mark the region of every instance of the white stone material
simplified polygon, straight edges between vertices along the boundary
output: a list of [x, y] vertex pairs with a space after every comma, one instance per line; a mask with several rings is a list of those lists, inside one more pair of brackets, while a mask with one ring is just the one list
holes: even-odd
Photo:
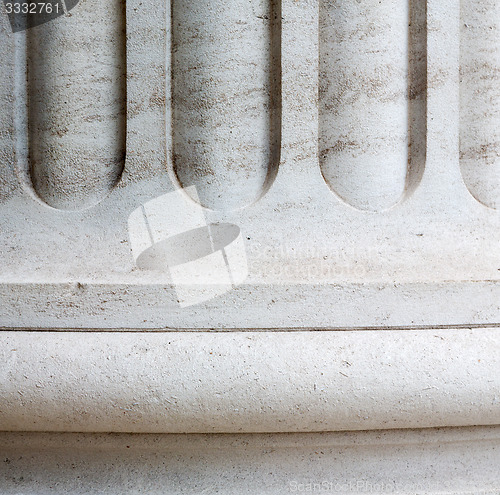
[[[463, 181], [460, 166], [460, 12], [458, 0], [428, 1], [426, 30], [422, 5], [393, 14], [399, 19], [409, 15], [413, 28], [409, 32], [401, 26], [377, 35], [389, 51], [397, 32], [414, 41], [409, 52], [409, 101], [399, 96], [393, 119], [409, 118], [413, 141], [426, 144], [426, 161], [421, 163], [422, 151], [410, 151], [420, 158], [410, 164], [405, 198], [387, 211], [362, 211], [339, 199], [324, 180], [318, 151], [321, 120], [317, 110], [321, 52], [318, 1], [284, 1], [281, 8], [281, 91], [264, 93], [282, 96], [281, 157], [275, 181], [257, 199], [257, 182], [262, 186], [264, 161], [252, 168], [256, 182], [232, 172], [217, 157], [220, 150], [206, 156], [221, 166], [211, 193], [196, 179], [201, 203], [214, 200], [204, 211], [208, 224], [230, 224], [239, 227], [248, 257], [249, 276], [238, 288], [183, 312], [166, 270], [146, 270], [138, 268], [129, 238], [128, 217], [140, 206], [179, 189], [179, 171], [173, 160], [181, 135], [175, 108], [183, 103], [188, 121], [199, 111], [228, 123], [237, 122], [253, 136], [245, 103], [225, 104], [231, 112], [222, 116], [216, 107], [193, 109], [192, 86], [175, 84], [176, 77], [189, 77], [176, 69], [191, 44], [174, 44], [188, 32], [171, 30], [171, 21], [188, 16], [192, 7], [195, 21], [203, 16], [203, 4], [178, 3], [179, 13], [170, 13], [170, 3], [156, 0], [151, 5], [134, 0], [127, 2], [127, 155], [124, 173], [118, 185], [95, 206], [84, 211], [58, 211], [35, 199], [21, 159], [28, 152], [22, 137], [22, 76], [11, 66], [23, 33], [9, 34], [6, 17], [2, 15], [2, 98], [7, 104], [3, 118], [5, 133], [0, 142], [3, 164], [0, 185], [0, 247], [1, 259], [0, 284], [1, 328], [135, 328], [139, 329], [214, 328], [317, 328], [414, 327], [444, 325], [496, 325], [500, 323], [500, 215], [472, 197]], [[267, 54], [270, 4], [263, 2], [227, 13], [246, 40], [256, 41], [241, 60], [250, 64], [263, 62], [249, 86], [256, 84], [270, 61]], [[199, 98], [217, 102], [227, 82], [227, 94], [235, 94], [236, 80], [227, 80], [236, 46], [223, 39], [206, 45], [207, 55], [200, 69], [206, 76], [211, 69], [218, 88], [208, 85]], [[71, 16], [35, 28], [57, 33], [56, 26], [88, 17], [91, 3], [83, 2], [71, 10]], [[71, 120], [74, 132], [96, 131], [85, 119]], [[79, 34], [69, 46], [83, 57], [87, 49]], [[92, 106], [94, 100], [83, 93], [74, 104]], [[221, 26], [202, 25], [204, 38], [211, 40], [210, 29], [222, 30]], [[250, 93], [265, 107], [263, 89]], [[351, 176], [353, 190], [363, 190], [355, 175]], [[189, 160], [184, 171], [196, 169], [196, 160]], [[399, 53], [398, 75], [403, 69], [403, 54]], [[85, 181], [79, 192], [93, 190]], [[356, 70], [361, 74], [366, 68], [361, 62]], [[380, 158], [384, 163], [387, 153], [381, 149]], [[165, 221], [175, 212], [164, 211]], [[201, 148], [193, 146], [190, 152], [197, 154]], [[214, 62], [220, 54], [223, 67]], [[368, 49], [365, 39], [358, 48]], [[223, 182], [227, 195], [218, 187]]]
[[126, 34], [124, 1], [85, 0], [67, 15], [30, 29], [25, 33], [15, 34], [19, 38], [27, 36], [27, 46], [18, 45], [18, 50], [27, 50], [27, 67], [17, 67], [17, 71], [28, 74], [27, 94], [23, 96], [27, 100], [28, 144], [29, 148], [28, 165], [33, 187], [41, 199], [54, 208], [71, 210], [91, 207], [107, 196], [120, 177], [124, 166], [126, 129]]
[[[0, 431], [32, 433], [0, 433], [0, 493], [7, 493], [208, 493], [290, 493], [292, 482], [348, 480], [397, 483], [399, 493], [498, 493], [498, 428], [463, 429], [500, 424], [500, 220], [498, 201], [498, 3], [461, 0], [372, 1], [264, 0], [126, 0], [82, 0], [67, 15], [24, 33], [11, 33], [5, 14], [0, 20]], [[195, 281], [196, 304], [189, 304], [177, 281]], [[170, 208], [161, 201], [172, 194], [184, 201], [187, 209]], [[393, 432], [394, 428], [452, 427], [458, 430]], [[86, 433], [90, 435], [37, 435], [36, 431]], [[228, 434], [220, 436], [168, 436], [179, 433]], [[200, 237], [183, 235], [201, 228]], [[219, 283], [224, 290], [205, 294]]]
[[[396, 0], [382, 2], [375, 0], [360, 2], [320, 0], [319, 144], [320, 162], [325, 180], [340, 197], [349, 204], [364, 210], [378, 211], [390, 208], [399, 202], [405, 192], [412, 162], [412, 154], [425, 147], [425, 134], [421, 134], [424, 142], [410, 141], [411, 106], [410, 87], [412, 73], [424, 72], [418, 76], [422, 83], [411, 96], [412, 100], [418, 99], [420, 105], [425, 105], [425, 63], [415, 67], [419, 59], [425, 60], [425, 46], [417, 46], [422, 52], [410, 60], [410, 48], [419, 41], [409, 33], [426, 36], [425, 17], [420, 12], [424, 3]], [[425, 126], [425, 120], [420, 120], [414, 125]], [[415, 20], [414, 27], [409, 20]]]
[[321, 332], [160, 332], [156, 333], [80, 332], [1, 332], [0, 337], [0, 430], [33, 431], [172, 433], [307, 432], [500, 424], [500, 333], [494, 329]]
[[309, 493], [380, 494], [399, 494], [496, 495], [500, 489], [500, 433], [498, 428], [430, 429], [432, 430], [279, 435], [102, 435], [40, 434], [0, 434], [0, 489], [3, 495], [87, 494], [91, 493], [167, 495], [173, 494], [276, 495]]
[[500, 97], [499, 93], [500, 83], [500, 3], [496, 0], [477, 1], [466, 0], [461, 3], [461, 38], [460, 81], [461, 109], [460, 134], [461, 148], [460, 152], [461, 168], [464, 180], [472, 195], [479, 201], [492, 208], [500, 209]]
[[184, 188], [196, 184], [201, 204], [210, 208], [226, 210], [246, 206], [257, 200], [270, 186], [279, 166], [281, 141], [281, 10], [276, 0], [197, 0], [172, 0], [172, 74], [173, 100], [172, 104], [173, 166], [178, 179]]

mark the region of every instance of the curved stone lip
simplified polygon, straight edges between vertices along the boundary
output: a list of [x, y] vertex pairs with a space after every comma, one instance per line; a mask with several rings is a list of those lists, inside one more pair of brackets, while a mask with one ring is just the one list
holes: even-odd
[[268, 494], [299, 493], [387, 493], [472, 494], [493, 495], [498, 493], [498, 465], [500, 461], [500, 427], [471, 427], [416, 430], [402, 430], [284, 434], [163, 435], [76, 433], [0, 432], [0, 451], [2, 455], [2, 488], [5, 493], [51, 493], [55, 477], [61, 493], [95, 493], [99, 486], [109, 486], [110, 493], [140, 493], [146, 483], [149, 494], [211, 493], [261, 493], [264, 486]]
[[259, 433], [373, 430], [500, 424], [500, 332], [493, 328], [458, 329], [273, 332], [182, 333], [174, 332], [150, 333], [49, 332], [0, 332], [0, 354], [3, 364], [0, 368], [0, 430], [8, 431], [167, 433]]

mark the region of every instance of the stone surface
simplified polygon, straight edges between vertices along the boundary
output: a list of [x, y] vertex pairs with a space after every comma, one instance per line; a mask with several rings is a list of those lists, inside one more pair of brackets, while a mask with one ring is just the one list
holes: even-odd
[[173, 95], [172, 105], [173, 169], [183, 187], [197, 185], [200, 203], [212, 209], [225, 210], [247, 206], [260, 198], [272, 184], [279, 166], [281, 140], [281, 10], [277, 0], [240, 0], [229, 3], [222, 0], [174, 0], [172, 4], [172, 73]]
[[[496, 3], [438, 0], [392, 3], [301, 0], [236, 1], [230, 10], [223, 1], [130, 0], [124, 3], [83, 0], [68, 15], [14, 36], [4, 15], [0, 19], [0, 431], [86, 432], [90, 435], [19, 433], [0, 433], [0, 492], [5, 493], [287, 493], [311, 483], [340, 481], [342, 491], [369, 492], [377, 482], [399, 493], [498, 493], [498, 428], [394, 432], [394, 428], [419, 428], [500, 424], [499, 374], [500, 280], [500, 230], [497, 147], [498, 107], [498, 9]], [[199, 226], [228, 225], [238, 234], [238, 266], [248, 266], [248, 278], [236, 281], [226, 243], [206, 234], [205, 253], [218, 254], [225, 284], [217, 297], [184, 307], [168, 259], [157, 259], [161, 248], [191, 262], [190, 234], [174, 245], [187, 228], [172, 208], [148, 209], [171, 192], [187, 202]], [[135, 249], [136, 233], [155, 263]], [[306, 435], [280, 435], [276, 432], [318, 432]], [[201, 436], [194, 433], [227, 433], [220, 436]], [[330, 430], [359, 430], [331, 435]]]
[[[239, 16], [235, 9], [230, 14], [244, 43], [256, 42], [238, 58], [236, 47], [222, 36], [220, 46], [209, 30], [224, 30], [222, 26], [200, 25], [204, 39], [211, 40], [196, 80], [173, 70], [189, 60], [187, 23], [172, 32], [170, 20], [189, 18], [191, 7], [181, 2], [177, 13], [170, 11], [170, 4], [159, 0], [147, 5], [136, 0], [127, 3], [127, 158], [121, 180], [98, 205], [83, 211], [58, 211], [37, 200], [21, 158], [30, 155], [22, 138], [24, 97], [22, 83], [26, 68], [21, 56], [13, 69], [12, 58], [22, 53], [22, 33], [9, 34], [7, 17], [2, 17], [2, 65], [8, 68], [2, 79], [2, 99], [8, 103], [3, 121], [6, 132], [0, 143], [3, 162], [0, 197], [1, 305], [0, 326], [4, 328], [138, 328], [143, 329], [230, 328], [315, 328], [414, 327], [438, 325], [496, 325], [500, 323], [500, 215], [472, 197], [463, 181], [460, 163], [460, 121], [464, 113], [460, 98], [460, 47], [464, 45], [458, 0], [427, 3], [427, 30], [422, 19], [425, 6], [419, 1], [410, 9], [406, 3], [394, 14], [400, 21], [396, 31], [373, 27], [374, 47], [378, 43], [397, 60], [397, 104], [383, 119], [376, 94], [367, 113], [388, 122], [409, 122], [410, 133], [398, 135], [398, 141], [411, 144], [411, 153], [401, 146], [393, 157], [399, 171], [396, 183], [391, 169], [381, 169], [375, 194], [401, 187], [408, 156], [421, 157], [409, 165], [404, 198], [390, 210], [378, 211], [383, 203], [374, 204], [375, 212], [352, 207], [335, 194], [324, 179], [318, 150], [325, 95], [317, 97], [329, 56], [325, 51], [336, 32], [327, 26], [316, 1], [284, 1], [281, 8], [281, 90], [277, 89], [276, 49], [267, 52], [277, 36], [269, 18], [272, 5], [265, 2], [248, 4]], [[210, 185], [198, 175], [195, 157], [201, 153], [195, 138], [184, 170], [183, 184], [197, 186], [201, 203], [212, 204], [202, 211], [209, 224], [224, 223], [239, 226], [248, 256], [249, 276], [237, 289], [186, 310], [180, 308], [168, 269], [146, 270], [137, 266], [131, 251], [128, 217], [143, 204], [179, 189], [179, 171], [174, 166], [175, 149], [185, 132], [176, 127], [175, 108], [183, 108], [188, 123], [200, 113], [213, 116], [226, 132], [236, 121], [245, 129], [264, 123], [262, 111], [252, 125], [245, 106], [223, 104], [231, 112], [223, 114], [217, 110], [225, 85], [229, 94], [234, 94], [238, 85], [230, 74], [241, 68], [241, 81], [250, 86], [248, 64], [260, 62], [252, 80], [257, 90], [247, 103], [273, 113], [281, 100], [281, 157], [275, 180], [264, 186], [268, 160], [252, 158], [238, 168], [222, 163]], [[364, 78], [370, 44], [356, 27], [346, 55], [363, 50], [348, 68]], [[362, 172], [346, 170], [343, 181], [353, 191], [363, 196], [376, 182], [361, 183]], [[197, 98], [217, 105], [203, 110], [190, 95], [209, 76], [218, 84]], [[363, 134], [375, 162], [387, 164], [388, 149], [375, 147], [368, 132]], [[261, 151], [276, 138], [278, 124], [269, 126], [266, 140], [260, 129], [255, 138]], [[71, 20], [84, 19], [91, 4], [88, 0], [73, 8]], [[410, 40], [410, 50], [393, 51], [398, 35]], [[214, 61], [226, 48], [236, 57], [221, 65]], [[273, 84], [261, 85], [267, 66], [273, 75]], [[66, 18], [33, 29], [55, 30]], [[376, 24], [383, 15], [374, 4], [369, 10]], [[387, 206], [397, 194], [389, 193], [377, 198]], [[221, 150], [215, 147], [207, 156], [217, 164]], [[76, 39], [71, 49], [87, 50], [84, 41]], [[204, 4], [199, 4], [192, 12], [195, 25]], [[246, 181], [245, 165], [251, 166], [253, 179]], [[359, 117], [362, 101], [351, 102]], [[403, 22], [408, 16], [412, 26], [408, 32]], [[80, 100], [93, 104], [89, 94]], [[330, 12], [330, 27], [337, 12]], [[409, 85], [406, 96], [401, 89]]]
[[498, 41], [500, 34], [500, 4], [495, 1], [487, 1], [479, 3], [464, 0], [461, 4], [461, 37], [460, 80], [461, 111], [460, 132], [461, 152], [460, 150], [461, 168], [464, 180], [471, 194], [479, 201], [492, 208], [498, 209], [500, 205], [500, 102], [499, 94], [500, 80], [500, 45]]
[[425, 1], [403, 1], [381, 2], [374, 0], [366, 2], [320, 2], [319, 142], [319, 160], [325, 180], [338, 195], [349, 204], [363, 210], [379, 211], [390, 208], [399, 202], [405, 194], [408, 180], [416, 181], [416, 174], [420, 177], [425, 165], [426, 133], [425, 113], [427, 65], [425, 39], [427, 35]]
[[177, 433], [299, 432], [483, 425], [500, 424], [500, 335], [497, 329], [428, 330], [317, 332], [160, 332], [156, 333], [80, 332], [1, 332], [0, 337], [0, 430]]
[[[104, 3], [98, 0], [85, 0], [68, 15], [26, 31], [28, 115], [27, 126], [29, 149], [27, 165], [34, 190], [43, 201], [54, 208], [71, 210], [91, 207], [107, 196], [120, 177], [124, 167], [126, 134], [126, 46], [125, 5], [119, 0]], [[17, 38], [26, 33], [16, 33]]]
[[0, 434], [0, 489], [3, 495], [86, 494], [90, 493], [123, 494], [249, 494], [277, 495], [295, 493], [329, 493], [462, 494], [497, 494], [499, 489], [500, 437], [498, 428], [475, 428], [404, 431], [278, 435], [92, 435]]

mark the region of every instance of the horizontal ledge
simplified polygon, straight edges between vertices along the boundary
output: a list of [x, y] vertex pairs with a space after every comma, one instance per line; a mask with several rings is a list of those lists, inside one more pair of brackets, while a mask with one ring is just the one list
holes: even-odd
[[500, 425], [500, 330], [491, 328], [476, 329], [359, 331], [209, 333], [164, 333], [0, 332], [0, 430], [13, 431], [177, 433], [305, 432], [485, 425]]
[[285, 329], [295, 328], [314, 329], [412, 328], [433, 325], [437, 327], [480, 326], [494, 326], [500, 324], [500, 280], [480, 281], [414, 282], [397, 283], [388, 281], [356, 283], [300, 284], [243, 284], [223, 295], [194, 306], [180, 307], [174, 285], [128, 283], [118, 284], [102, 284], [79, 282], [55, 283], [0, 283], [0, 306], [5, 309], [0, 316], [0, 329], [22, 328], [53, 329], [135, 329], [139, 330], [224, 329], [270, 328]]
[[26, 495], [54, 492], [55, 482], [59, 493], [83, 494], [105, 492], [110, 494], [139, 493], [147, 491], [148, 495], [238, 493], [264, 493], [268, 495], [291, 493], [376, 493], [405, 494], [412, 493], [441, 494], [497, 494], [499, 485], [498, 468], [500, 461], [500, 428], [496, 427], [467, 428], [302, 434], [250, 435], [117, 435], [38, 433], [0, 433], [0, 454], [2, 461], [2, 493], [22, 493]]
[[434, 330], [442, 330], [475, 329], [479, 328], [500, 329], [500, 323], [472, 323], [461, 325], [419, 325], [397, 326], [374, 326], [352, 327], [283, 327], [235, 328], [206, 328], [202, 327], [196, 328], [175, 328], [171, 327], [157, 328], [129, 328], [123, 327], [119, 328], [109, 327], [81, 328], [55, 327], [17, 327], [13, 326], [5, 327], [0, 326], [0, 332], [6, 331], [13, 332], [50, 332], [55, 333], [59, 332], [90, 333], [191, 333], [264, 333], [269, 332], [273, 333], [280, 332], [324, 332], [369, 331], [387, 331]]

